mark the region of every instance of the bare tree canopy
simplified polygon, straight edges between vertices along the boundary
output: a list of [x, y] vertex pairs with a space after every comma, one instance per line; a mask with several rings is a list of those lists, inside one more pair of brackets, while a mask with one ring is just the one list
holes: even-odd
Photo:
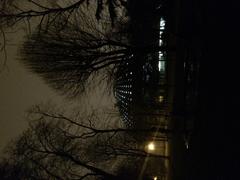
[[122, 128], [99, 128], [94, 122], [100, 123], [101, 120], [94, 113], [86, 117], [75, 116], [70, 118], [61, 113], [57, 112], [46, 111], [40, 106], [36, 106], [28, 113], [29, 123], [29, 127], [7, 150], [9, 156], [0, 163], [1, 167], [0, 171], [5, 177], [10, 176], [6, 171], [15, 172], [14, 176], [20, 176], [19, 179], [105, 179], [117, 179], [119, 175], [119, 169], [122, 165], [121, 164], [113, 166], [113, 163], [124, 160], [136, 162], [142, 162], [146, 157], [151, 156], [156, 158], [165, 159], [169, 157], [161, 155], [150, 155], [139, 146], [134, 138], [129, 135], [132, 133], [145, 133], [140, 130], [135, 131]]
[[61, 89], [65, 95], [74, 96], [85, 90], [87, 82], [101, 73], [101, 77], [100, 81], [106, 79], [104, 80], [112, 81], [114, 73], [119, 65], [129, 56], [130, 52], [129, 44], [124, 36], [111, 32], [112, 28], [107, 24], [102, 24], [98, 26], [90, 16], [82, 12], [78, 12], [73, 18], [67, 20], [63, 17], [63, 19], [55, 22], [54, 26], [51, 26], [33, 34], [23, 45], [22, 52], [24, 62], [28, 67], [41, 76], [51, 85], [56, 89]]
[[[92, 15], [96, 21], [94, 26], [98, 26], [99, 20], [104, 21], [108, 21], [111, 27], [113, 27], [115, 23], [122, 15], [122, 9], [126, 8], [127, 3], [123, 0], [99, 0], [95, 1], [85, 0], [73, 0], [69, 1], [63, 0], [54, 1], [44, 0], [25, 0], [21, 1], [13, 0], [4, 0], [0, 2], [0, 35], [1, 39], [0, 46], [0, 51], [4, 57], [4, 61], [0, 64], [2, 68], [6, 63], [7, 55], [6, 50], [7, 40], [6, 35], [6, 31], [11, 30], [15, 30], [21, 28], [25, 28], [31, 34], [32, 29], [35, 32], [47, 31], [51, 27], [57, 27], [60, 29], [68, 25], [69, 21], [71, 24], [75, 18], [79, 15], [79, 12], [84, 12]], [[86, 21], [90, 17], [86, 17], [83, 19], [79, 18], [78, 21], [80, 27], [86, 25], [86, 22], [81, 22], [80, 19]]]
[[106, 8], [113, 23], [117, 16], [117, 12], [119, 7], [126, 7], [127, 2], [123, 0], [106, 0], [108, 1], [101, 0], [93, 1], [89, 0], [65, 1], [66, 0], [60, 1], [54, 1], [56, 2], [45, 0], [46, 1], [38, 0], [32, 0], [20, 2], [16, 0], [4, 0], [0, 2], [0, 14], [1, 18], [0, 23], [1, 25], [10, 26], [10, 27], [20, 22], [25, 20], [29, 21], [32, 17], [33, 18], [39, 17], [40, 19], [39, 23], [43, 22], [47, 18], [50, 22], [53, 21], [60, 16], [64, 15], [70, 16], [82, 6], [87, 5], [88, 7], [90, 3], [96, 3], [95, 13], [96, 19], [100, 19], [102, 13]]

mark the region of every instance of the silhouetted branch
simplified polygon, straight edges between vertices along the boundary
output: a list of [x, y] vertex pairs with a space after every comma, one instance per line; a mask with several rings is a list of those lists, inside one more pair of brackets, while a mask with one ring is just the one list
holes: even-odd
[[[86, 179], [89, 177], [111, 179], [116, 179], [117, 175], [111, 170], [104, 169], [103, 167], [112, 165], [110, 163], [123, 158], [135, 161], [135, 159], [142, 160], [148, 157], [157, 158], [161, 161], [169, 158], [167, 156], [159, 154], [150, 154], [144, 150], [142, 146], [130, 133], [144, 133], [156, 129], [140, 129], [108, 128], [104, 129], [99, 127], [100, 120], [98, 116], [94, 113], [89, 116], [74, 116], [74, 118], [67, 117], [63, 113], [55, 112], [52, 110], [46, 110], [41, 106], [35, 106], [28, 112], [29, 127], [15, 142], [13, 145], [8, 148], [8, 153], [11, 158], [13, 164], [17, 163], [21, 165], [21, 167], [26, 169], [26, 172], [20, 175], [21, 178], [44, 179]], [[95, 120], [98, 124], [98, 126], [94, 125]]]
[[[67, 2], [65, 6], [56, 5], [58, 7], [50, 6], [51, 2], [50, 1], [44, 4], [43, 2], [36, 0], [23, 1], [23, 4], [19, 5], [17, 1], [12, 0], [14, 1], [3, 0], [0, 4], [0, 15], [1, 19], [0, 21], [0, 25], [5, 25], [11, 27], [20, 22], [25, 20], [29, 20], [33, 18], [40, 18], [39, 24], [42, 25], [41, 24], [45, 18], [50, 19], [51, 19], [49, 22], [53, 21], [59, 16], [65, 15], [70, 16], [75, 11], [79, 9], [85, 3], [86, 3], [88, 7], [90, 4], [88, 0], [79, 0], [70, 4], [67, 4]], [[95, 15], [98, 20], [101, 19], [101, 13], [105, 10], [105, 6], [108, 6], [109, 15], [112, 21], [113, 25], [115, 20], [117, 16], [117, 12], [116, 8], [120, 6], [119, 5], [118, 1], [120, 0], [108, 0], [110, 1], [97, 0], [96, 7], [96, 13]], [[24, 5], [25, 4], [31, 8], [25, 9]], [[124, 3], [120, 3], [122, 7], [126, 7]]]
[[92, 24], [91, 20], [87, 19], [87, 15], [83, 13], [77, 13], [77, 20], [69, 19], [67, 26], [60, 21], [56, 25], [56, 27], [50, 27], [46, 32], [42, 31], [33, 35], [24, 43], [21, 51], [23, 56], [23, 61], [32, 71], [37, 73], [42, 77], [54, 88], [71, 97], [78, 95], [86, 90], [86, 86], [89, 82], [91, 80], [98, 75], [101, 74], [101, 78], [99, 82], [107, 77], [109, 83], [114, 78], [113, 74], [121, 63], [128, 60], [128, 57], [131, 53], [128, 42], [124, 41], [117, 41], [115, 36], [110, 36], [107, 27], [102, 26], [100, 29], [96, 27], [96, 24]]
[[1, 57], [3, 54], [3, 60], [0, 60], [0, 73], [1, 73], [3, 69], [6, 65], [7, 58], [6, 43], [6, 36], [4, 31], [0, 26], [0, 36], [2, 40], [0, 42], [0, 51]]
[[89, 117], [88, 117], [90, 120], [90, 125], [87, 125], [83, 123], [82, 124], [83, 120], [79, 122], [80, 121], [74, 120], [65, 116], [62, 114], [54, 114], [46, 112], [45, 112], [38, 106], [37, 106], [30, 112], [34, 114], [39, 115], [43, 118], [51, 118], [57, 120], [62, 120], [75, 126], [82, 128], [81, 134], [79, 135], [74, 135], [64, 130], [61, 131], [70, 138], [74, 138], [72, 139], [79, 138], [87, 138], [94, 137], [100, 134], [111, 134], [115, 135], [118, 133], [130, 133], [128, 134], [135, 133], [143, 133], [141, 134], [152, 132], [160, 132], [164, 134], [168, 134], [172, 133], [172, 130], [171, 130], [164, 128], [155, 127], [147, 128], [129, 129], [123, 128], [116, 128], [106, 129], [96, 128], [91, 125], [91, 121], [93, 121], [95, 117], [94, 118], [95, 115], [93, 114]]

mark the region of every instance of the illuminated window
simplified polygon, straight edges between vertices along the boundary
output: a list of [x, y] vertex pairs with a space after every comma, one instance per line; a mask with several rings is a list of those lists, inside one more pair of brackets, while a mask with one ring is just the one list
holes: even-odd
[[160, 34], [160, 38], [162, 38], [163, 31], [160, 31], [159, 36]]
[[162, 18], [160, 18], [160, 30], [164, 30], [165, 28], [165, 20]]
[[165, 71], [165, 61], [159, 61], [158, 63], [158, 67], [159, 71], [162, 71], [160, 72]]
[[164, 55], [162, 51], [159, 51], [159, 60], [164, 60]]
[[161, 38], [159, 41], [159, 46], [162, 46], [163, 44], [163, 40]]

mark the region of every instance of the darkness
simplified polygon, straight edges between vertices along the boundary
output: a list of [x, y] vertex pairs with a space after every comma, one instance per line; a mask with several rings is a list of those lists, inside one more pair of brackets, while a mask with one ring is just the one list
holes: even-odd
[[202, 26], [204, 41], [203, 57], [200, 63], [200, 86], [199, 109], [196, 127], [197, 127], [192, 143], [193, 148], [189, 155], [190, 160], [189, 179], [238, 179], [239, 175], [239, 148], [238, 131], [239, 127], [238, 116], [239, 99], [238, 76], [238, 68], [236, 60], [238, 59], [238, 43], [236, 39], [239, 31], [238, 25], [237, 4], [232, 2], [206, 1], [201, 2], [202, 14], [204, 20]]
[[[238, 14], [239, 6], [236, 2], [214, 0], [210, 1], [205, 0], [201, 1], [186, 0], [180, 1], [168, 1], [170, 7], [177, 2], [181, 8], [180, 12], [176, 12], [182, 22], [181, 35], [188, 37], [189, 47], [194, 51], [201, 49], [198, 59], [200, 64], [199, 87], [198, 91], [199, 95], [198, 101], [197, 116], [195, 124], [195, 130], [192, 137], [189, 151], [186, 155], [185, 162], [181, 162], [182, 166], [186, 166], [186, 172], [184, 176], [178, 177], [174, 177], [174, 180], [183, 179], [193, 180], [204, 179], [238, 179], [240, 175], [238, 171], [240, 166], [239, 157], [240, 148], [238, 147], [239, 141], [238, 136], [239, 122], [239, 110], [240, 104], [239, 100], [238, 73], [238, 67], [237, 63], [239, 55], [237, 36], [240, 31], [238, 26], [239, 18]], [[144, 4], [140, 10], [144, 9]]]

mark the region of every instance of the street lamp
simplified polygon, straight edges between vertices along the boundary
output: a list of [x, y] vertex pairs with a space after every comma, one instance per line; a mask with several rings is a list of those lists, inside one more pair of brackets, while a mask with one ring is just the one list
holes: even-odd
[[147, 147], [149, 151], [154, 151], [155, 149], [155, 144], [152, 142], [150, 142]]

